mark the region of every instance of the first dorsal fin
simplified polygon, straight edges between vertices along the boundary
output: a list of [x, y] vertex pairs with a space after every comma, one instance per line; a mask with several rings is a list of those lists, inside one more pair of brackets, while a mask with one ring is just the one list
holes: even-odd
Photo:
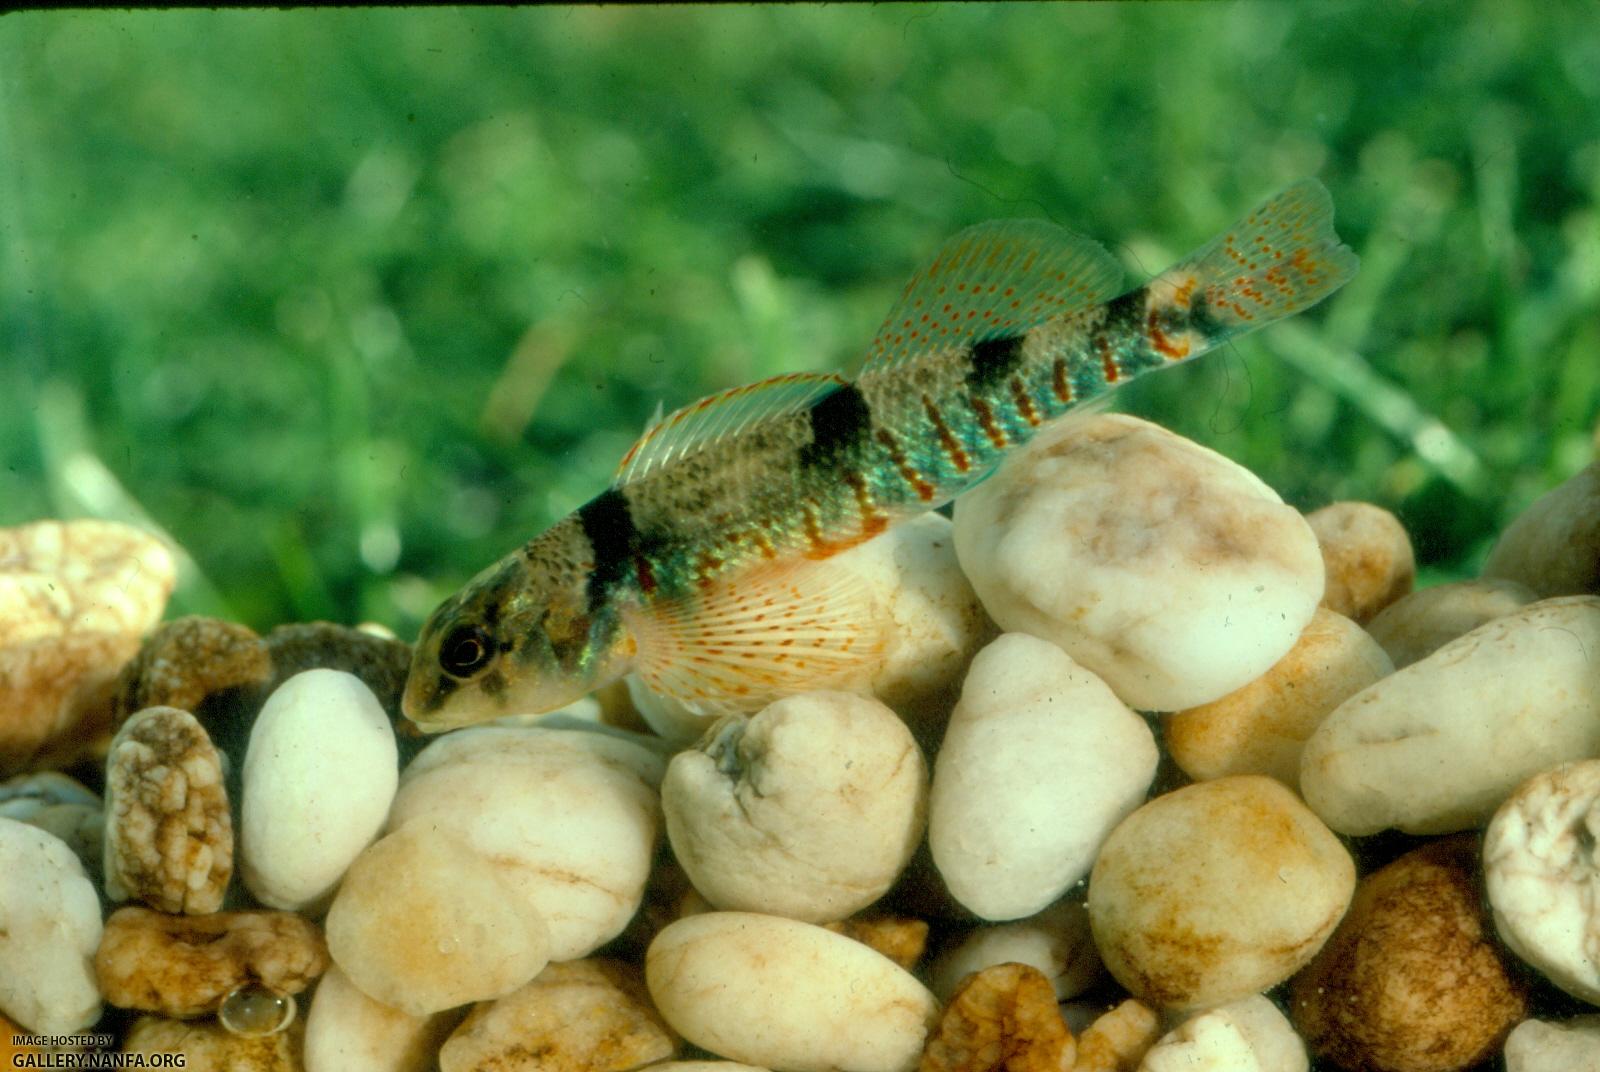
[[880, 369], [934, 349], [1022, 333], [1056, 316], [1114, 297], [1124, 275], [1118, 262], [1099, 244], [1041, 220], [992, 221], [967, 228], [948, 240], [911, 278], [870, 346], [863, 372]]
[[846, 382], [837, 376], [813, 373], [799, 373], [779, 376], [714, 394], [684, 407], [654, 423], [623, 457], [612, 485], [619, 487], [639, 480], [669, 464], [737, 436], [764, 421], [802, 411], [821, 396]]

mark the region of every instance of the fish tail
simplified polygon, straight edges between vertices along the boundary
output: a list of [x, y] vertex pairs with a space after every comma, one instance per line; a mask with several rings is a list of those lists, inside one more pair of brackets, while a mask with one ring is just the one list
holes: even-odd
[[1316, 179], [1306, 178], [1277, 193], [1199, 251], [1167, 270], [1149, 284], [1150, 309], [1154, 317], [1167, 312], [1204, 336], [1209, 347], [1311, 307], [1348, 282], [1358, 269], [1358, 257], [1333, 231], [1333, 206], [1327, 190]]

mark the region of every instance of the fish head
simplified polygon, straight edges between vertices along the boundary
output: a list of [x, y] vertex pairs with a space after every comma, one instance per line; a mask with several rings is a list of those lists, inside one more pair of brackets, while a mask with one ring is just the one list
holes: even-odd
[[566, 705], [627, 672], [626, 641], [618, 616], [609, 607], [591, 607], [588, 580], [593, 565], [585, 561], [581, 536], [575, 541], [565, 521], [482, 572], [432, 613], [418, 637], [402, 702], [404, 714], [424, 732], [436, 732], [510, 715], [541, 714]]

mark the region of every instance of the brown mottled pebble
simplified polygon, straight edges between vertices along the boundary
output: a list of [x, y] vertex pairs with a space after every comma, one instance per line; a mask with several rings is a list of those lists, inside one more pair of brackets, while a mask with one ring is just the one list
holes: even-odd
[[478, 1004], [438, 1053], [442, 1072], [621, 1072], [675, 1056], [678, 1042], [650, 1005], [637, 969], [616, 961], [594, 959], [551, 964], [523, 988], [497, 1000]]
[[1036, 967], [1007, 962], [973, 973], [955, 992], [926, 1044], [918, 1072], [1055, 1072], [1072, 1067], [1075, 1057], [1075, 1043], [1060, 1014], [1050, 982]]
[[826, 924], [824, 928], [863, 943], [889, 959], [907, 971], [913, 971], [926, 949], [929, 930], [928, 922], [919, 919], [885, 916], [861, 916]]
[[1134, 999], [1128, 999], [1095, 1020], [1078, 1036], [1076, 1061], [1070, 1066], [1071, 1072], [1134, 1072], [1161, 1035], [1161, 1018], [1152, 1008]]
[[1415, 559], [1409, 537], [1398, 519], [1388, 511], [1368, 503], [1348, 501], [1332, 503], [1305, 516], [1322, 550], [1326, 580], [1322, 606], [1362, 624], [1384, 608], [1411, 591], [1415, 577]]
[[175, 707], [155, 707], [140, 712], [127, 721], [112, 742], [107, 764], [103, 862], [107, 894], [114, 902], [136, 897], [162, 912], [204, 914], [219, 910], [232, 872], [233, 833], [220, 756], [193, 714]]
[[1290, 1017], [1314, 1052], [1350, 1072], [1458, 1072], [1490, 1056], [1528, 1011], [1522, 985], [1510, 974], [1487, 931], [1477, 887], [1476, 837], [1464, 835], [1436, 841], [1405, 855], [1361, 881], [1346, 918], [1320, 953], [1291, 983]]
[[95, 960], [96, 976], [107, 1003], [182, 1018], [214, 1012], [231, 990], [256, 983], [283, 994], [297, 994], [328, 967], [328, 956], [321, 934], [313, 924], [292, 913], [261, 910], [196, 916], [163, 915], [140, 907], [123, 907], [109, 916]]
[[116, 703], [118, 722], [145, 708], [158, 706], [175, 707], [195, 714], [211, 696], [230, 690], [259, 690], [272, 676], [272, 664], [263, 640], [247, 627], [213, 618], [188, 616], [165, 623], [146, 637], [137, 655], [124, 667], [120, 677]]
[[188, 1021], [142, 1016], [132, 1026], [122, 1046], [123, 1053], [150, 1055], [181, 1055], [184, 1063], [180, 1066], [192, 1072], [301, 1072], [303, 1021], [298, 1020], [285, 1031], [266, 1036], [245, 1036], [232, 1034], [213, 1021]]

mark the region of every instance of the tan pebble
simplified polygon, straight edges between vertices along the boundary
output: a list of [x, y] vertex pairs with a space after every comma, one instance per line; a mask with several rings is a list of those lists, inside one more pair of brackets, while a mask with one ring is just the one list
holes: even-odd
[[760, 1067], [737, 1062], [720, 1060], [686, 1060], [682, 1061], [667, 1061], [647, 1066], [650, 1072], [770, 1072]]
[[1349, 618], [1321, 606], [1290, 652], [1259, 679], [1214, 702], [1179, 712], [1163, 722], [1165, 739], [1175, 763], [1195, 780], [1208, 780], [1231, 774], [1266, 774], [1293, 788], [1298, 787], [1301, 749], [1318, 724], [1343, 701], [1394, 670], [1391, 662], [1379, 644]]
[[914, 977], [868, 947], [814, 925], [780, 917], [734, 912], [715, 912], [687, 917], [666, 927], [655, 939], [646, 955], [646, 977], [652, 999], [665, 1021], [691, 1043], [730, 1059], [788, 1072], [824, 1072], [843, 1068], [861, 1072], [913, 1072], [939, 1013], [938, 1000]]
[[119, 670], [138, 648], [139, 637], [159, 620], [175, 581], [174, 560], [163, 543], [129, 525], [87, 520], [70, 522], [44, 521], [0, 530], [0, 775], [40, 762], [66, 765], [85, 755], [98, 755], [110, 731], [112, 685]]
[[272, 675], [272, 664], [265, 645], [255, 633], [243, 625], [205, 617], [189, 616], [165, 623], [145, 638], [137, 656], [124, 667], [118, 683], [117, 710], [119, 721], [146, 708], [165, 705], [194, 713], [208, 696], [229, 689], [263, 687]]
[[142, 634], [159, 621], [175, 582], [175, 562], [163, 542], [133, 527], [114, 522], [91, 520], [58, 521], [46, 520], [0, 530], [0, 647], [43, 637], [78, 631]]
[[1537, 500], [1507, 528], [1487, 558], [1482, 576], [1513, 580], [1528, 586], [1541, 598], [1589, 593], [1600, 594], [1600, 462], [1595, 462]]
[[326, 969], [330, 961], [321, 935], [313, 924], [294, 914], [267, 910], [218, 913], [205, 916], [166, 915], [130, 905], [109, 916], [94, 963], [98, 983], [109, 1004], [181, 1018], [213, 1013], [229, 993], [255, 983], [282, 994], [298, 994]]
[[425, 818], [391, 833], [363, 851], [346, 873], [325, 921], [331, 957], [359, 988], [376, 1000], [414, 1016], [424, 1016], [471, 1001], [494, 999], [509, 993], [533, 978], [548, 962], [549, 932], [537, 910], [499, 875], [495, 867], [451, 835], [435, 830]]
[[1314, 1051], [1343, 1068], [1406, 1072], [1456, 1072], [1490, 1056], [1527, 1010], [1522, 986], [1508, 971], [1486, 929], [1477, 886], [1476, 837], [1464, 835], [1434, 842], [1404, 856], [1362, 880], [1344, 922], [1315, 959], [1291, 982], [1290, 1018]]
[[827, 929], [863, 943], [889, 959], [908, 972], [913, 971], [926, 949], [930, 925], [924, 920], [887, 916], [859, 916], [823, 925]]
[[618, 1072], [674, 1057], [678, 1042], [651, 1007], [637, 969], [616, 961], [597, 959], [551, 964], [526, 986], [495, 1001], [478, 1005], [445, 1043], [439, 1054], [441, 1072]]
[[1132, 993], [1151, 1003], [1182, 1011], [1216, 1005], [1257, 993], [1288, 978], [1316, 953], [1343, 915], [1355, 883], [1354, 864], [1341, 842], [1280, 782], [1261, 776], [1233, 776], [1183, 787], [1147, 803], [1121, 823], [1105, 843], [1091, 876], [1087, 902], [1095, 941], [1108, 970]]
[[107, 895], [114, 901], [136, 898], [163, 912], [205, 914], [220, 909], [233, 865], [233, 830], [220, 757], [203, 728], [191, 713], [171, 707], [148, 708], [129, 719], [114, 739], [108, 755], [104, 837], [104, 864]]
[[139, 647], [138, 634], [83, 630], [0, 647], [0, 777], [47, 759], [63, 765], [92, 750], [111, 724], [109, 698], [120, 669]]
[[1579, 1015], [1565, 1022], [1526, 1020], [1513, 1029], [1507, 1038], [1504, 1051], [1506, 1072], [1600, 1072], [1600, 1014]]
[[304, 1029], [298, 1022], [284, 1032], [263, 1036], [244, 1036], [232, 1034], [213, 1021], [187, 1021], [141, 1016], [130, 1030], [122, 1046], [123, 1053], [148, 1055], [182, 1055], [183, 1067], [193, 1072], [302, 1072], [301, 1052]]
[[1074, 1040], [1060, 1014], [1050, 982], [1036, 967], [1008, 962], [986, 968], [969, 976], [956, 991], [929, 1037], [919, 1065], [919, 1072], [986, 1072], [1003, 1068], [1006, 1072], [1055, 1072], [1071, 1066], [1075, 1057]]
[[306, 1017], [304, 1056], [306, 1072], [435, 1072], [440, 1048], [468, 1010], [465, 1006], [424, 1017], [413, 1016], [373, 1000], [357, 988], [337, 966], [332, 966], [319, 982]]
[[1072, 1072], [1133, 1072], [1161, 1035], [1161, 1018], [1152, 1008], [1135, 999], [1128, 999], [1098, 1018], [1078, 1036], [1076, 1062], [1070, 1066]]
[[1411, 590], [1415, 577], [1415, 559], [1409, 537], [1398, 519], [1388, 511], [1366, 502], [1336, 502], [1308, 514], [1306, 518], [1316, 536], [1323, 555], [1326, 581], [1321, 605], [1361, 624]]
[[1511, 613], [1536, 600], [1535, 592], [1520, 583], [1506, 580], [1471, 580], [1434, 586], [1414, 592], [1386, 608], [1366, 624], [1367, 631], [1387, 652], [1397, 670], [1423, 659], [1448, 643], [1472, 631], [1492, 619]]

